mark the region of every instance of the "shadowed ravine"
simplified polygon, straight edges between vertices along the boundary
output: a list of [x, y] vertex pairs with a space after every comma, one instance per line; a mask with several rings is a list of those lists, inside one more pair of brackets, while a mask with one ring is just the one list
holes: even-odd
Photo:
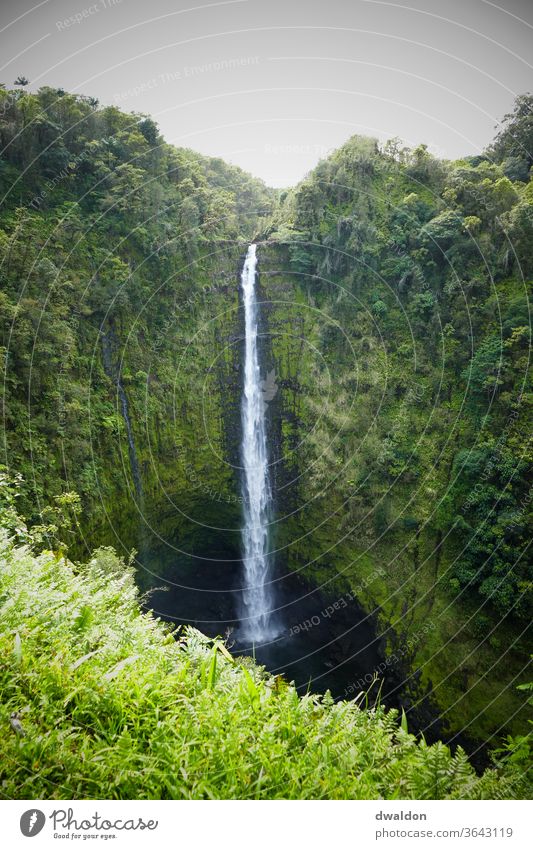
[[[257, 275], [256, 244], [248, 247], [239, 278], [243, 312], [240, 417], [240, 482], [242, 494], [241, 525], [218, 532], [207, 525], [187, 553], [179, 550], [184, 541], [174, 540], [176, 546], [146, 553], [142, 563], [152, 575], [147, 605], [159, 616], [178, 625], [192, 625], [209, 637], [223, 637], [234, 655], [249, 655], [271, 672], [295, 683], [299, 692], [330, 693], [335, 700], [357, 698], [370, 706], [378, 702], [409, 713], [409, 730], [424, 734], [428, 740], [446, 739], [446, 730], [438, 718], [438, 708], [419, 686], [418, 677], [410, 674], [408, 663], [387, 661], [386, 636], [378, 632], [376, 616], [366, 613], [356, 597], [327, 592], [292, 575], [278, 552], [275, 572], [271, 566], [275, 556], [269, 552], [269, 527], [275, 520], [276, 490], [270, 475], [269, 433], [261, 377], [268, 370], [261, 343], [269, 328], [261, 325], [256, 291]], [[460, 743], [469, 751], [477, 749], [474, 743], [461, 737]], [[484, 755], [478, 752], [473, 760], [478, 765], [484, 765]]]
[[[412, 677], [403, 662], [387, 663], [383, 636], [378, 633], [374, 617], [367, 615], [354, 598], [330, 596], [287, 575], [280, 580], [277, 599], [281, 629], [276, 637], [257, 645], [240, 639], [239, 612], [241, 608], [243, 563], [239, 560], [219, 560], [213, 555], [212, 561], [183, 556], [176, 568], [166, 572], [167, 582], [150, 593], [146, 605], [163, 619], [177, 625], [192, 625], [210, 637], [223, 636], [233, 655], [249, 655], [271, 672], [295, 683], [300, 694], [330, 692], [334, 700], [359, 698], [363, 704], [374, 705], [377, 699], [387, 707], [407, 711], [409, 718], [409, 731], [422, 734], [430, 742], [440, 739], [462, 745], [472, 756], [472, 763], [479, 769], [488, 763], [485, 750], [463, 735], [449, 735], [439, 718], [439, 711], [428, 696], [418, 690], [416, 675]], [[230, 557], [230, 550], [220, 548], [220, 556]], [[158, 560], [150, 564], [155, 571], [162, 567]]]

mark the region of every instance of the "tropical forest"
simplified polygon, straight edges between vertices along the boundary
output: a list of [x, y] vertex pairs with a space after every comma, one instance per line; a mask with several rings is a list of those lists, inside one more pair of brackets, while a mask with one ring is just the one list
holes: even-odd
[[104, 105], [92, 97], [45, 85], [30, 92], [25, 77], [0, 88], [0, 343], [2, 356], [0, 494], [0, 790], [4, 799], [522, 799], [531, 797], [531, 657], [532, 573], [530, 299], [533, 271], [533, 95], [521, 94], [482, 153], [457, 160], [436, 157], [426, 146], [356, 135], [324, 158], [295, 187], [273, 188], [226, 161], [167, 143], [151, 116]]

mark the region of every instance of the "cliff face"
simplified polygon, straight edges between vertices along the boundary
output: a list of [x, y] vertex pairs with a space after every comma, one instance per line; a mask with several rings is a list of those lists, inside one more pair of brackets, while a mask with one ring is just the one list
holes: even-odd
[[[291, 256], [292, 243], [280, 243], [273, 239], [259, 245], [259, 287], [263, 300], [264, 332], [268, 338], [265, 371], [272, 369], [277, 390], [268, 410], [277, 501], [276, 544], [279, 571], [294, 585], [321, 587], [331, 601], [352, 595], [376, 619], [387, 650], [387, 672], [405, 678], [405, 702], [422, 708], [426, 696], [443, 716], [441, 727], [452, 731], [467, 727], [470, 736], [486, 739], [503, 727], [517, 728], [522, 724], [521, 703], [510, 683], [521, 675], [528, 654], [519, 639], [520, 623], [496, 618], [489, 640], [482, 640], [476, 618], [477, 607], [465, 593], [458, 597], [449, 581], [460, 549], [457, 538], [430, 507], [448, 489], [454, 455], [464, 448], [457, 433], [448, 440], [454, 400], [435, 398], [426, 369], [404, 359], [399, 370], [392, 340], [388, 351], [378, 351], [379, 335], [365, 320], [365, 302], [372, 298], [371, 291], [354, 298], [333, 285], [328, 292], [321, 291], [320, 280], [298, 270]], [[384, 488], [375, 479], [389, 473], [390, 452], [409, 439], [414, 457], [411, 468], [408, 454]], [[514, 643], [512, 649], [502, 653], [502, 646]]]
[[532, 607], [532, 576], [526, 553], [532, 527], [530, 482], [531, 444], [527, 436], [531, 402], [529, 360], [529, 302], [533, 269], [526, 233], [533, 237], [533, 185], [512, 175], [504, 152], [451, 163], [435, 161], [423, 146], [411, 152], [355, 136], [285, 196], [258, 254], [278, 384], [276, 445], [280, 457], [278, 537], [288, 571], [306, 575], [313, 583], [353, 588], [367, 611], [377, 610], [393, 664], [408, 667], [415, 696], [429, 689], [451, 728], [465, 727], [484, 738], [524, 717], [512, 683], [523, 680], [529, 652], [523, 639]]
[[159, 538], [178, 535], [197, 545], [202, 522], [231, 530], [239, 524], [238, 498], [232, 459], [236, 457], [239, 347], [238, 288], [239, 257], [262, 217], [271, 211], [273, 194], [260, 182], [219, 160], [167, 146], [150, 119], [100, 107], [96, 101], [45, 87], [36, 94], [0, 91], [0, 135], [4, 149], [0, 177], [3, 204], [0, 225], [1, 292], [0, 297], [0, 331], [6, 378], [3, 388], [5, 464], [26, 479], [22, 508], [31, 519], [39, 521], [42, 509], [67, 488], [79, 492], [84, 510], [80, 523], [85, 540], [73, 543], [78, 555], [102, 541], [122, 550], [159, 545]]
[[[209, 527], [230, 529], [239, 527], [240, 519], [238, 484], [235, 467], [238, 461], [240, 378], [240, 324], [237, 277], [241, 248], [238, 244], [213, 251], [193, 269], [194, 283], [186, 300], [166, 313], [164, 326], [155, 333], [148, 321], [137, 334], [128, 333], [121, 352], [123, 369], [128, 375], [135, 369], [140, 382], [126, 384], [136, 452], [142, 480], [142, 497], [136, 497], [134, 488], [117, 500], [118, 481], [109, 482], [108, 524], [129, 544], [140, 533], [138, 547], [158, 547], [158, 537], [180, 539], [184, 548], [208, 544]], [[120, 452], [123, 459], [119, 469], [124, 481], [131, 477], [124, 436], [101, 448], [101, 462], [110, 451]], [[109, 535], [109, 529], [100, 524], [102, 535]]]

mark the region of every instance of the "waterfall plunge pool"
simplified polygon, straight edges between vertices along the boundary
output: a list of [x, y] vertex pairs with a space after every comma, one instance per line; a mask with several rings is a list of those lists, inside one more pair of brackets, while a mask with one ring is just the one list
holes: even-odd
[[294, 682], [300, 693], [330, 691], [335, 699], [354, 698], [361, 689], [368, 689], [375, 671], [382, 681], [381, 698], [384, 703], [396, 707], [407, 706], [401, 692], [401, 670], [385, 665], [383, 640], [378, 636], [373, 618], [367, 615], [355, 599], [339, 594], [327, 594], [281, 571], [276, 586], [278, 636], [254, 644], [239, 625], [243, 601], [243, 567], [238, 534], [206, 537], [203, 546], [196, 545], [194, 555], [181, 553], [169, 547], [146, 551], [143, 560], [142, 590], [148, 591], [145, 607], [162, 619], [177, 625], [191, 625], [208, 636], [223, 638], [234, 655], [251, 655], [271, 672]]
[[[473, 765], [480, 771], [489, 764], [485, 748], [463, 734], [451, 735], [441, 720], [436, 704], [421, 691], [418, 674], [411, 674], [399, 655], [397, 661], [387, 660], [383, 638], [378, 635], [374, 619], [366, 614], [357, 601], [341, 593], [326, 594], [323, 590], [311, 587], [290, 575], [280, 576], [276, 595], [282, 629], [277, 639], [254, 645], [242, 638], [239, 629], [239, 613], [242, 608], [242, 564], [239, 541], [232, 543], [224, 536], [207, 540], [205, 547], [198, 547], [194, 557], [156, 550], [145, 552], [144, 564], [151, 571], [150, 583], [152, 587], [145, 604], [156, 616], [177, 626], [191, 625], [208, 636], [223, 638], [233, 655], [250, 655], [270, 672], [293, 682], [300, 694], [330, 692], [335, 700], [355, 698], [362, 691], [369, 691], [368, 705], [372, 706], [379, 694], [381, 705], [406, 711], [410, 733], [423, 734], [428, 742], [451, 740], [453, 747], [460, 745], [470, 754]], [[334, 608], [341, 598], [346, 603]], [[370, 686], [375, 672], [378, 680]], [[145, 575], [143, 590], [148, 589]]]

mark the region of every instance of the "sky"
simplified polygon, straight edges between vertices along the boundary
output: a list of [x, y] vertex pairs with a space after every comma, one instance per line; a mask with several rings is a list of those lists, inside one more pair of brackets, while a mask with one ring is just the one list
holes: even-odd
[[372, 135], [381, 141], [398, 136], [411, 147], [424, 142], [434, 154], [448, 159], [478, 153], [490, 142], [503, 115], [511, 110], [516, 95], [533, 89], [533, 0], [406, 0], [223, 0], [209, 3], [190, 0], [58, 0], [0, 0], [1, 81], [9, 86], [20, 73], [29, 78], [31, 91], [45, 84], [97, 97], [101, 104], [153, 115], [168, 142], [231, 161], [276, 187], [294, 185], [322, 158], [354, 134]]

